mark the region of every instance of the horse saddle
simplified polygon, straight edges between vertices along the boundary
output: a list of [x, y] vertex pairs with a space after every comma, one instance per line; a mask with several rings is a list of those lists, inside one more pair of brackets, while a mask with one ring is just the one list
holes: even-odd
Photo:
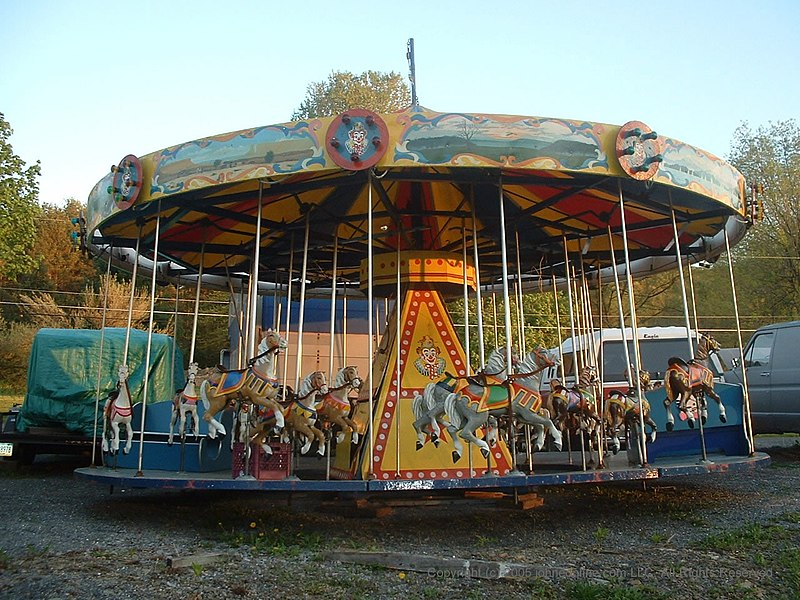
[[243, 387], [251, 389], [257, 395], [264, 395], [265, 390], [269, 387], [278, 387], [278, 380], [261, 376], [252, 369], [236, 370], [223, 372], [217, 386], [217, 395], [235, 393]]
[[509, 393], [505, 386], [498, 380], [489, 380], [484, 386], [473, 386], [479, 388], [476, 390], [468, 386], [461, 389], [459, 393], [468, 400], [470, 407], [474, 410], [479, 413], [507, 407], [509, 403]]

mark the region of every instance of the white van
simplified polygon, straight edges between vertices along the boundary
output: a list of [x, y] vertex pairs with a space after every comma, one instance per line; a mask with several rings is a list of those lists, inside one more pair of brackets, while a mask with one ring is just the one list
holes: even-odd
[[[690, 359], [686, 327], [666, 326], [668, 327], [638, 327], [638, 337], [641, 356], [642, 368], [648, 371], [654, 384], [662, 384], [669, 357], [679, 357], [685, 360]], [[612, 390], [627, 391], [628, 386], [625, 374], [626, 363], [621, 330], [617, 328], [597, 331], [591, 336], [586, 335], [578, 336], [577, 351], [580, 353], [586, 344], [591, 344], [590, 350], [595, 358], [594, 364], [599, 365], [602, 349], [602, 369], [604, 397]], [[572, 337], [562, 342], [561, 351], [567, 388], [573, 383], [573, 348]], [[546, 370], [542, 379], [542, 391], [545, 395], [549, 393], [549, 381], [553, 378], [560, 378], [561, 368], [551, 367]], [[717, 356], [712, 353], [711, 360], [715, 379], [721, 380], [723, 368]], [[631, 328], [625, 328], [625, 338], [628, 343], [630, 362], [634, 363], [633, 336]], [[690, 329], [696, 350], [698, 334]], [[559, 348], [552, 350], [557, 353]]]

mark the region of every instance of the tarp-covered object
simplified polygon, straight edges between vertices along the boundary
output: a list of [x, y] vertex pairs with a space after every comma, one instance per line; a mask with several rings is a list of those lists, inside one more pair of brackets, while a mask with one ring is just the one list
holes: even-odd
[[[16, 422], [18, 431], [26, 432], [30, 427], [60, 427], [89, 436], [93, 434], [97, 380], [100, 371], [100, 407], [98, 413], [98, 433], [102, 431], [102, 403], [116, 387], [118, 367], [123, 362], [126, 334], [126, 328], [105, 328], [101, 357], [101, 330], [87, 330], [42, 328], [35, 336], [29, 362], [27, 393]], [[179, 348], [175, 348], [174, 367], [173, 362], [174, 339], [166, 335], [153, 334], [151, 342], [147, 403], [171, 401], [176, 389], [182, 388], [185, 384], [183, 356]], [[140, 330], [131, 330], [127, 362], [129, 367], [128, 381], [133, 402], [142, 402], [148, 333]]]

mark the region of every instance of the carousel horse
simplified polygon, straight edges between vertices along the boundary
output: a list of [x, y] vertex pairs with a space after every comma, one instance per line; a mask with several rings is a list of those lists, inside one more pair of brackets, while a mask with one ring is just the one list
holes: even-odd
[[199, 424], [197, 409], [198, 394], [196, 386], [196, 380], [198, 372], [198, 364], [194, 362], [189, 365], [187, 378], [187, 382], [183, 390], [177, 393], [173, 400], [168, 441], [168, 445], [173, 445], [173, 434], [176, 423], [180, 417], [178, 431], [182, 440], [185, 435], [187, 419], [187, 412], [191, 417], [191, 430], [197, 437]]
[[561, 429], [572, 435], [586, 433], [591, 441], [589, 445], [590, 451], [590, 463], [592, 462], [591, 451], [593, 447], [598, 453], [598, 463], [602, 465], [602, 457], [600, 451], [600, 433], [601, 417], [598, 411], [595, 389], [599, 383], [596, 367], [590, 365], [582, 368], [577, 385], [570, 389], [565, 388], [557, 379], [550, 380], [551, 392], [550, 396], [556, 415], [556, 421]]
[[275, 399], [279, 392], [276, 374], [277, 366], [276, 355], [288, 346], [286, 342], [276, 331], [270, 329], [264, 332], [258, 348], [258, 354], [251, 360], [247, 369], [235, 370], [226, 370], [220, 366], [212, 368], [200, 387], [200, 395], [206, 410], [203, 418], [208, 424], [208, 437], [215, 439], [218, 433], [224, 437], [226, 433], [224, 426], [214, 417], [232, 401], [241, 400], [271, 409], [275, 412], [277, 428], [283, 427], [283, 417], [280, 406]]
[[[429, 437], [437, 448], [441, 438], [441, 431], [442, 427], [446, 429], [454, 443], [455, 448], [453, 453], [454, 461], [458, 460], [463, 451], [463, 446], [458, 439], [457, 430], [450, 422], [444, 419], [445, 413], [445, 402], [450, 395], [457, 392], [466, 387], [467, 383], [461, 382], [457, 378], [447, 373], [439, 381], [429, 383], [424, 389], [422, 394], [415, 392], [412, 407], [415, 418], [413, 426], [417, 435], [416, 450], [421, 450]], [[485, 368], [474, 375], [465, 378], [467, 382], [472, 382], [480, 386], [486, 386], [488, 381], [495, 381], [498, 375], [505, 371], [504, 360], [505, 356], [500, 350], [496, 350], [490, 357]], [[512, 349], [512, 364], [516, 364], [518, 359], [516, 354]]]
[[104, 405], [103, 416], [102, 450], [106, 453], [110, 451], [112, 455], [117, 453], [119, 449], [120, 436], [119, 427], [125, 424], [127, 435], [126, 443], [122, 453], [128, 454], [131, 448], [133, 436], [132, 424], [132, 404], [130, 391], [127, 380], [129, 374], [127, 365], [119, 365], [116, 390], [110, 394]]
[[358, 426], [349, 416], [352, 406], [348, 396], [351, 390], [359, 391], [364, 381], [359, 376], [357, 366], [345, 366], [337, 372], [332, 385], [328, 387], [328, 392], [323, 398], [316, 411], [322, 421], [330, 423], [339, 427], [340, 431], [337, 436], [337, 443], [343, 443], [347, 431], [352, 432], [352, 443], [358, 443]]
[[[505, 354], [504, 350], [495, 350], [487, 362], [487, 370], [491, 364], [501, 376], [495, 384], [487, 378], [486, 385], [482, 386], [471, 381], [458, 392], [448, 396], [445, 402], [445, 411], [451, 424], [455, 427], [462, 439], [479, 447], [485, 459], [489, 454], [489, 445], [475, 436], [477, 428], [486, 425], [490, 416], [501, 417], [508, 414], [509, 404], [515, 417], [523, 424], [547, 428], [553, 437], [555, 448], [561, 449], [561, 434], [550, 419], [538, 414], [543, 402], [539, 393], [539, 384], [542, 370], [557, 363], [556, 360], [543, 347], [537, 347], [519, 362], [529, 371], [515, 374], [510, 376], [506, 376]], [[544, 443], [544, 435], [537, 439], [536, 449], [541, 450]]]
[[529, 407], [544, 420], [533, 425], [534, 439], [534, 448], [540, 451], [544, 446], [545, 436], [548, 431], [553, 438], [553, 443], [560, 448], [561, 440], [561, 433], [550, 418], [550, 411], [546, 408], [540, 393], [542, 378], [542, 371], [546, 368], [559, 364], [560, 358], [555, 354], [551, 354], [543, 348], [537, 347], [520, 360], [517, 366], [518, 372], [510, 375], [512, 381], [519, 379], [527, 390], [536, 390], [535, 403]]
[[[643, 408], [645, 426], [649, 428], [648, 441], [652, 443], [656, 438], [657, 426], [651, 415], [650, 404], [645, 397], [640, 404], [636, 387], [631, 387], [626, 394], [618, 390], [611, 390], [606, 405], [605, 419], [608, 434], [611, 438], [611, 447], [613, 454], [617, 454], [621, 447], [619, 436], [620, 431], [624, 430], [626, 434], [634, 430], [634, 425], [639, 424], [639, 413]], [[639, 373], [641, 390], [645, 392], [653, 388], [649, 372], [640, 369]]]
[[550, 383], [551, 391], [550, 397], [556, 414], [556, 423], [562, 428], [573, 434], [582, 431], [592, 432], [599, 427], [601, 419], [597, 409], [597, 404], [594, 389], [599, 382], [595, 366], [586, 366], [581, 371], [577, 385], [570, 389], [563, 386], [558, 379], [551, 379]]
[[710, 396], [718, 404], [720, 421], [724, 424], [727, 420], [726, 411], [720, 397], [714, 390], [713, 374], [710, 368], [710, 354], [719, 351], [720, 345], [713, 337], [701, 333], [695, 358], [687, 362], [678, 357], [672, 357], [668, 359], [668, 368], [665, 374], [664, 385], [666, 396], [664, 403], [667, 413], [667, 430], [672, 431], [674, 427], [674, 416], [672, 412], [672, 403], [677, 400], [680, 412], [686, 416], [688, 426], [693, 429], [697, 408], [704, 425], [707, 418], [707, 407], [704, 396]]
[[[289, 441], [291, 433], [302, 436], [305, 441], [300, 450], [301, 454], [307, 454], [314, 440], [318, 442], [318, 454], [323, 457], [325, 453], [325, 436], [315, 425], [318, 415], [317, 410], [328, 390], [325, 374], [321, 371], [315, 371], [306, 376], [300, 383], [297, 393], [293, 396], [288, 406], [280, 411], [285, 423], [282, 435], [283, 441]], [[252, 436], [250, 441], [260, 444], [262, 448], [269, 447], [268, 441], [269, 433], [279, 414], [273, 414], [261, 419]]]
[[[505, 350], [498, 349], [489, 355], [485, 368], [474, 375], [467, 377], [465, 383], [448, 373], [439, 381], [429, 383], [424, 389], [422, 395], [415, 391], [412, 407], [415, 418], [413, 425], [417, 435], [416, 450], [421, 450], [428, 438], [438, 447], [441, 440], [443, 427], [449, 434], [455, 446], [452, 455], [455, 464], [463, 454], [463, 446], [459, 438], [457, 428], [445, 419], [445, 403], [448, 398], [465, 387], [471, 382], [481, 387], [494, 384], [501, 385], [497, 377], [501, 375], [505, 376]], [[512, 365], [518, 361], [516, 352], [512, 350]], [[494, 418], [494, 433], [496, 438], [497, 423]]]

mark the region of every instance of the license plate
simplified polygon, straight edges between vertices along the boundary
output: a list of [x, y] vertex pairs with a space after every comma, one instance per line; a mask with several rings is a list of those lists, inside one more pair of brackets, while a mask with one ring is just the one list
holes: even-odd
[[14, 449], [13, 443], [0, 443], [0, 457], [8, 457], [12, 456], [13, 452], [13, 447]]

